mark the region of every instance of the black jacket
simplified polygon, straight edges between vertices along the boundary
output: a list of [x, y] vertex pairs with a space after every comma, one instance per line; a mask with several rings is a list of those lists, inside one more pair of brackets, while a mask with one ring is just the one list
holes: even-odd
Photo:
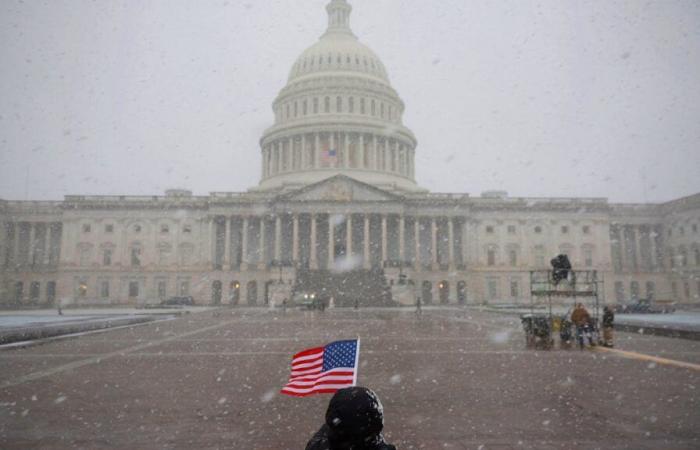
[[381, 433], [383, 426], [383, 409], [381, 403], [375, 393], [368, 389], [360, 387], [352, 387], [337, 391], [330, 401], [326, 414], [325, 423], [307, 444], [306, 450], [396, 450], [395, 446], [386, 443]]
[[396, 447], [385, 442], [383, 436], [380, 434], [374, 437], [371, 441], [352, 446], [348, 446], [354, 444], [339, 444], [342, 446], [336, 447], [332, 447], [329, 438], [329, 427], [324, 424], [321, 428], [311, 439], [304, 450], [387, 450], [396, 450]]
[[602, 320], [604, 328], [605, 327], [613, 327], [614, 323], [614, 313], [612, 310], [608, 309], [609, 310], [605, 310], [603, 316]]

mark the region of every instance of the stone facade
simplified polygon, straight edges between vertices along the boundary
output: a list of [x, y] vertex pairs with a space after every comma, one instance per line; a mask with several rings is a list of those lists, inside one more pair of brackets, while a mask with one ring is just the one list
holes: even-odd
[[300, 270], [326, 270], [341, 266], [364, 270], [380, 269], [394, 289], [405, 279], [412, 298], [420, 296], [426, 304], [530, 303], [530, 271], [548, 269], [551, 257], [566, 252], [576, 269], [597, 271], [604, 287], [600, 297], [609, 302], [647, 297], [683, 303], [700, 303], [700, 194], [661, 204], [612, 204], [601, 198], [513, 198], [502, 192], [480, 195], [431, 193], [416, 184], [414, 162], [417, 140], [402, 123], [404, 104], [390, 85], [386, 70], [377, 56], [350, 32], [350, 6], [345, 0], [332, 0], [328, 6], [329, 26], [325, 34], [294, 63], [288, 82], [273, 104], [275, 123], [261, 138], [262, 174], [260, 184], [246, 193], [214, 193], [203, 197], [175, 189], [162, 196], [68, 196], [60, 202], [0, 201], [0, 302], [13, 306], [63, 303], [109, 305], [154, 303], [172, 296], [191, 295], [201, 304], [266, 305], [281, 284], [292, 287]]

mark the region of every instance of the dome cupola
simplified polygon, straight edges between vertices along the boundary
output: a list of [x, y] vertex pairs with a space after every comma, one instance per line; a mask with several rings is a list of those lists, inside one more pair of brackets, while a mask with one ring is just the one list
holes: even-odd
[[351, 5], [345, 0], [331, 0], [326, 8], [328, 15], [328, 28], [318, 41], [303, 52], [292, 66], [287, 83], [273, 103], [275, 122], [264, 134], [261, 140], [263, 171], [258, 190], [280, 190], [300, 187], [340, 174], [389, 190], [408, 191], [422, 190], [414, 182], [414, 151], [417, 143], [413, 133], [401, 123], [405, 106], [390, 83], [385, 67], [377, 55], [354, 35], [350, 27]]

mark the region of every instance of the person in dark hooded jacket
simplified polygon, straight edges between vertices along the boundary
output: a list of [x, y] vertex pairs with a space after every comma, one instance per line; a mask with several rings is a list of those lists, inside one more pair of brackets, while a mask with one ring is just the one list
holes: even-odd
[[338, 390], [331, 399], [326, 414], [325, 423], [307, 444], [306, 450], [396, 450], [395, 446], [386, 443], [381, 433], [383, 426], [383, 408], [376, 394], [369, 389], [361, 387], [352, 387]]

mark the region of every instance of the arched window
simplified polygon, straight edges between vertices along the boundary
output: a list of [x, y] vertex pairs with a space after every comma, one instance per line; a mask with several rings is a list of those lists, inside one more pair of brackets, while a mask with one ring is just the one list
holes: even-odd
[[336, 99], [336, 112], [341, 113], [342, 111], [342, 97], [338, 96]]
[[219, 305], [221, 304], [222, 296], [222, 282], [218, 280], [214, 280], [212, 284], [212, 304], [215, 305]]
[[376, 104], [375, 100], [371, 100], [371, 114], [372, 116], [376, 116]]
[[383, 119], [385, 116], [385, 106], [383, 102], [380, 105], [380, 117]]
[[633, 300], [638, 300], [640, 296], [640, 290], [639, 283], [636, 281], [631, 281], [630, 286], [630, 293]]
[[655, 298], [656, 289], [655, 284], [653, 281], [647, 281], [646, 284], [646, 295], [647, 299], [652, 300]]
[[354, 113], [354, 97], [350, 97], [348, 102], [348, 112], [350, 113]]
[[296, 100], [294, 103], [294, 117], [296, 118], [298, 115], [298, 103]]
[[439, 299], [441, 304], [445, 304], [449, 303], [449, 282], [445, 280], [443, 280], [438, 284], [439, 292]]
[[487, 261], [487, 265], [490, 266], [495, 266], [496, 264], [496, 259], [497, 247], [494, 245], [492, 245], [487, 247], [486, 251]]
[[423, 303], [426, 304], [431, 304], [432, 302], [432, 283], [429, 281], [425, 281], [422, 283], [421, 290], [421, 298]]
[[319, 102], [318, 98], [314, 98], [313, 101], [313, 112], [314, 114], [318, 114], [319, 110]]
[[308, 112], [308, 104], [306, 98], [303, 102], [303, 107], [302, 112], [304, 116], [306, 116]]
[[255, 305], [257, 302], [257, 296], [258, 298], [257, 289], [257, 282], [255, 281], [251, 281], [247, 283], [247, 301], [248, 305]]
[[330, 113], [330, 97], [325, 97], [324, 102], [324, 112], [326, 113]]
[[687, 266], [688, 262], [688, 253], [686, 248], [684, 247], [680, 247], [679, 250], [679, 254], [680, 266], [683, 267]]
[[366, 113], [365, 98], [361, 98], [360, 101], [360, 112], [361, 114], [365, 114]]

